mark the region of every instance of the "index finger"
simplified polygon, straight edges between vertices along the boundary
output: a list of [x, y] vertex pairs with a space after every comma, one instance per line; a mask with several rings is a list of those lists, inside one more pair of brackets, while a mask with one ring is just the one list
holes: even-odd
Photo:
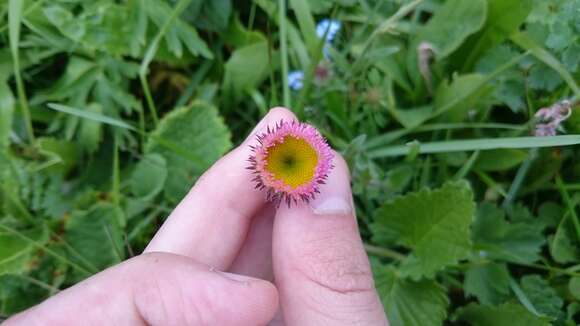
[[224, 270], [228, 268], [235, 258], [245, 238], [253, 216], [265, 205], [265, 197], [263, 193], [254, 189], [251, 173], [246, 169], [251, 151], [250, 145], [256, 142], [256, 134], [265, 131], [268, 127], [272, 128], [280, 120], [296, 120], [294, 114], [285, 108], [274, 108], [265, 116], [245, 142], [214, 164], [197, 182], [187, 195], [174, 210], [147, 247], [144, 252], [163, 251], [183, 255], [193, 258], [199, 262]]

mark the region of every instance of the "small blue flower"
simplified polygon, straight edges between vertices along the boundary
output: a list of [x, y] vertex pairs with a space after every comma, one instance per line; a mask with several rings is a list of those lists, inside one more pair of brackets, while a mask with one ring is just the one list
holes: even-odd
[[303, 88], [304, 72], [302, 71], [290, 71], [288, 75], [288, 81], [289, 87], [293, 90], [297, 91]]
[[328, 30], [325, 41], [326, 43], [330, 43], [333, 41], [340, 30], [341, 26], [341, 22], [337, 20], [323, 19], [317, 24], [316, 28], [316, 32], [319, 38], [323, 38], [327, 30]]

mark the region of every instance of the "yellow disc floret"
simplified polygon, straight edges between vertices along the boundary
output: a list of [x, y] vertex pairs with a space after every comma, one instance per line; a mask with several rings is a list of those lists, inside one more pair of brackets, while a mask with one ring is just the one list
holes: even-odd
[[315, 169], [318, 163], [318, 156], [315, 150], [306, 140], [297, 138], [290, 136], [286, 136], [282, 142], [276, 144], [268, 149], [266, 169], [273, 174], [274, 178], [282, 181], [294, 189], [311, 181], [315, 174]]

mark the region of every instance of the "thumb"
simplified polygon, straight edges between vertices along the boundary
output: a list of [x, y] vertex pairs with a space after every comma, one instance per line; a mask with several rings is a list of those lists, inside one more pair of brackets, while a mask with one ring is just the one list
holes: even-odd
[[43, 303], [9, 319], [5, 325], [78, 325], [81, 320], [83, 324], [122, 325], [266, 325], [273, 317], [278, 307], [277, 291], [271, 283], [256, 279], [238, 275], [218, 272], [182, 256], [162, 253], [152, 253], [137, 257], [96, 275], [49, 299]]
[[387, 325], [387, 320], [375, 289], [368, 259], [363, 247], [359, 234], [353, 208], [348, 167], [342, 158], [337, 154], [334, 160], [335, 167], [331, 172], [326, 184], [321, 187], [319, 197], [312, 203], [289, 208], [283, 204], [277, 212], [273, 232], [273, 263], [276, 282], [280, 293], [280, 301], [286, 325]]

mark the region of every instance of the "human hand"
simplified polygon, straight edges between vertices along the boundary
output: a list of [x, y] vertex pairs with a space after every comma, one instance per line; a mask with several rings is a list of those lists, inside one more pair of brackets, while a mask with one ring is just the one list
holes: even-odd
[[315, 201], [287, 208], [284, 204], [277, 209], [265, 201], [265, 195], [255, 189], [246, 167], [251, 151], [249, 146], [256, 142], [256, 135], [281, 120], [289, 121], [297, 118], [283, 107], [271, 110], [242, 144], [217, 162], [206, 172], [172, 213], [148, 246], [143, 254], [104, 271], [9, 319], [5, 325], [117, 325], [342, 325], [387, 325], [385, 314], [376, 292], [368, 260], [359, 235], [352, 201], [348, 168], [343, 159], [337, 154], [334, 160], [334, 167]]

